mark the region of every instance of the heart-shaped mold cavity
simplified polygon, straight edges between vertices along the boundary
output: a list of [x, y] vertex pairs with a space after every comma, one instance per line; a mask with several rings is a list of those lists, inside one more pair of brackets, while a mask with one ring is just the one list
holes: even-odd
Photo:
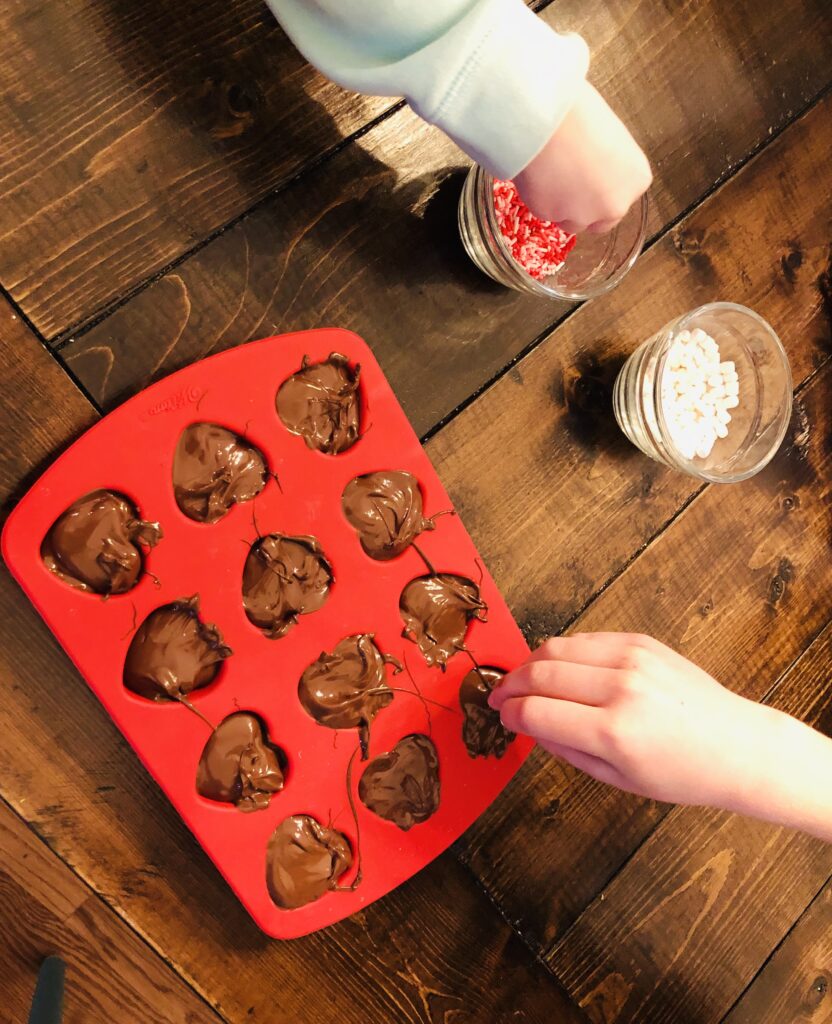
[[429, 665], [437, 664], [444, 671], [448, 659], [458, 651], [463, 650], [468, 625], [472, 619], [487, 621], [487, 604], [481, 599], [478, 585], [467, 577], [446, 573], [433, 573], [416, 578], [406, 585], [400, 596], [400, 613], [404, 623], [403, 636], [416, 643]]
[[392, 750], [377, 757], [370, 761], [359, 782], [359, 798], [369, 810], [405, 831], [431, 817], [439, 807], [440, 799], [439, 763], [436, 747], [430, 738], [423, 734], [412, 734], [399, 741]]
[[299, 682], [298, 693], [301, 704], [310, 716], [322, 725], [334, 729], [358, 728], [362, 759], [367, 759], [370, 725], [375, 716], [392, 702], [394, 695], [385, 682], [385, 667], [387, 663], [394, 665], [396, 673], [402, 671], [402, 664], [392, 656], [382, 654], [375, 642], [372, 634], [357, 634], [342, 639], [332, 652], [323, 652], [304, 672]]
[[489, 666], [476, 666], [465, 676], [460, 686], [459, 699], [464, 716], [462, 737], [471, 758], [493, 756], [498, 759], [503, 757], [509, 744], [516, 738], [516, 734], [506, 729], [502, 724], [499, 713], [488, 705], [488, 696], [505, 674], [503, 670]]
[[410, 473], [403, 471], [377, 471], [358, 476], [349, 482], [342, 495], [342, 505], [345, 516], [358, 534], [363, 549], [370, 558], [383, 561], [397, 557], [425, 530], [435, 529], [434, 519], [424, 517], [422, 495], [417, 479]]
[[129, 499], [113, 491], [100, 488], [76, 500], [53, 524], [41, 544], [41, 558], [47, 569], [64, 582], [77, 589], [103, 595], [122, 594], [135, 587], [143, 568], [143, 556], [138, 544], [153, 547], [164, 535], [159, 523], [141, 520], [136, 507]]
[[244, 565], [242, 588], [244, 610], [249, 620], [271, 640], [285, 636], [296, 623], [299, 615], [313, 613], [324, 605], [333, 579], [332, 570], [316, 538], [309, 536], [286, 536], [279, 534], [271, 534], [261, 538], [252, 545]]
[[304, 356], [299, 370], [284, 381], [277, 393], [276, 406], [279, 417], [289, 431], [301, 437], [309, 448], [329, 455], [341, 453], [352, 447], [358, 439], [360, 430], [359, 365], [351, 366], [346, 356], [331, 352], [329, 359], [313, 364]]
[[268, 846], [266, 862], [266, 882], [271, 898], [278, 907], [285, 909], [295, 909], [317, 900], [327, 892], [338, 889], [338, 880], [352, 866], [353, 858], [349, 843], [343, 833], [324, 826], [310, 815], [300, 814], [285, 818], [271, 836]]
[[136, 631], [127, 652], [123, 674], [124, 686], [141, 697], [156, 701], [181, 700], [193, 691], [208, 686], [216, 678], [223, 660], [231, 655], [231, 649], [224, 644], [217, 626], [200, 621], [198, 594], [160, 607], [148, 615]]
[[265, 486], [269, 473], [264, 456], [257, 448], [235, 433], [215, 423], [197, 422], [189, 425], [182, 431], [175, 450], [172, 475], [175, 500], [182, 513], [194, 521], [202, 523], [215, 523], [225, 516], [233, 504], [249, 501], [258, 495]]
[[269, 740], [266, 728], [258, 716], [249, 712], [236, 712], [225, 718], [213, 731], [204, 748], [198, 765], [196, 787], [200, 795], [211, 800], [235, 805], [240, 811], [249, 812], [268, 808], [272, 795], [283, 789], [285, 781], [285, 770], [288, 762], [284, 751]]

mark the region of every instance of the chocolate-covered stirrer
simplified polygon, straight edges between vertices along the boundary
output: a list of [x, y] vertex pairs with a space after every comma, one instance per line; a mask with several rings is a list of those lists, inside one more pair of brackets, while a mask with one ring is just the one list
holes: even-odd
[[347, 892], [354, 891], [358, 888], [362, 881], [361, 847], [360, 836], [360, 825], [352, 787], [352, 772], [356, 755], [363, 751], [359, 745], [352, 753], [348, 762], [346, 774], [346, 788], [348, 801], [354, 824], [356, 835], [355, 854], [356, 874], [352, 882], [346, 886], [336, 886], [334, 891]]
[[493, 756], [500, 759], [517, 736], [503, 726], [499, 713], [489, 706], [488, 698], [494, 687], [498, 685], [505, 674], [503, 670], [490, 666], [479, 665], [471, 650], [465, 649], [473, 665], [472, 670], [463, 678], [459, 691], [459, 702], [464, 716], [462, 739], [471, 758]]

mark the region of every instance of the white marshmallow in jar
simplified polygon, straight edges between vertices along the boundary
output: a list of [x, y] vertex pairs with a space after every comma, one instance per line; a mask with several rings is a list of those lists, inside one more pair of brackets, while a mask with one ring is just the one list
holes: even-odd
[[646, 341], [629, 358], [617, 377], [614, 392], [614, 411], [620, 427], [631, 442], [650, 457], [682, 472], [712, 482], [737, 482], [753, 476], [771, 460], [782, 443], [791, 414], [792, 380], [787, 355], [774, 329], [754, 311], [735, 303], [719, 302], [704, 305], [679, 316]]

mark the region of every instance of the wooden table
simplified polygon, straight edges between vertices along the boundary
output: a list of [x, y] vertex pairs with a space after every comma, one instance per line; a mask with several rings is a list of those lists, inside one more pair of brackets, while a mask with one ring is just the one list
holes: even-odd
[[[457, 238], [454, 213], [465, 162], [458, 150], [399, 103], [347, 95], [304, 65], [258, 0], [185, 0], [174, 7], [157, 0], [11, 0], [0, 7], [0, 380], [2, 428], [0, 479], [4, 514], [45, 465], [96, 418], [151, 381], [212, 352], [265, 334], [330, 323], [355, 329], [370, 342], [530, 642], [573, 628], [644, 630], [675, 646], [735, 689], [832, 731], [832, 631], [830, 517], [832, 371], [831, 22], [827, 0], [562, 0], [537, 6], [555, 27], [582, 31], [593, 49], [592, 79], [633, 127], [656, 167], [648, 247], [620, 289], [579, 309], [514, 295], [488, 282], [468, 263]], [[832, 846], [716, 811], [664, 806], [617, 793], [536, 751], [495, 805], [453, 848], [399, 890], [333, 930], [290, 943], [269, 942], [253, 925], [5, 572], [0, 575], [0, 1020], [23, 1021], [41, 957], [57, 951], [69, 961], [67, 1022], [511, 1023], [774, 1024], [832, 1022]], [[751, 305], [778, 328], [795, 372], [795, 412], [782, 452], [756, 479], [736, 487], [705, 487], [653, 464], [627, 445], [611, 421], [610, 384], [628, 351], [673, 315], [713, 298]]]

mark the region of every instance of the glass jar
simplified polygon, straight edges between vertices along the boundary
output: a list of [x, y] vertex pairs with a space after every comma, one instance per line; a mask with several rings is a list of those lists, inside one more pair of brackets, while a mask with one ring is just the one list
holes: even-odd
[[[630, 441], [651, 458], [697, 478], [712, 482], [737, 482], [751, 477], [768, 463], [781, 445], [789, 422], [792, 403], [792, 379], [788, 359], [779, 338], [770, 325], [754, 311], [732, 302], [718, 302], [703, 305], [676, 318], [639, 346], [620, 370], [614, 386], [613, 403], [617, 422]], [[738, 404], [732, 410], [726, 436], [718, 439], [707, 457], [686, 457], [674, 442], [662, 398], [671, 347], [682, 331], [692, 332], [698, 328], [713, 338], [719, 347], [719, 360], [733, 362], [738, 379]]]
[[460, 198], [458, 213], [460, 234], [467, 253], [478, 268], [499, 283], [519, 291], [555, 299], [584, 300], [603, 294], [617, 285], [633, 265], [641, 251], [646, 230], [648, 204], [646, 194], [634, 204], [623, 219], [612, 231], [602, 234], [581, 233], [560, 270], [540, 280], [531, 276], [514, 260], [498, 226], [493, 193], [494, 177], [479, 166], [475, 164], [468, 173]]

